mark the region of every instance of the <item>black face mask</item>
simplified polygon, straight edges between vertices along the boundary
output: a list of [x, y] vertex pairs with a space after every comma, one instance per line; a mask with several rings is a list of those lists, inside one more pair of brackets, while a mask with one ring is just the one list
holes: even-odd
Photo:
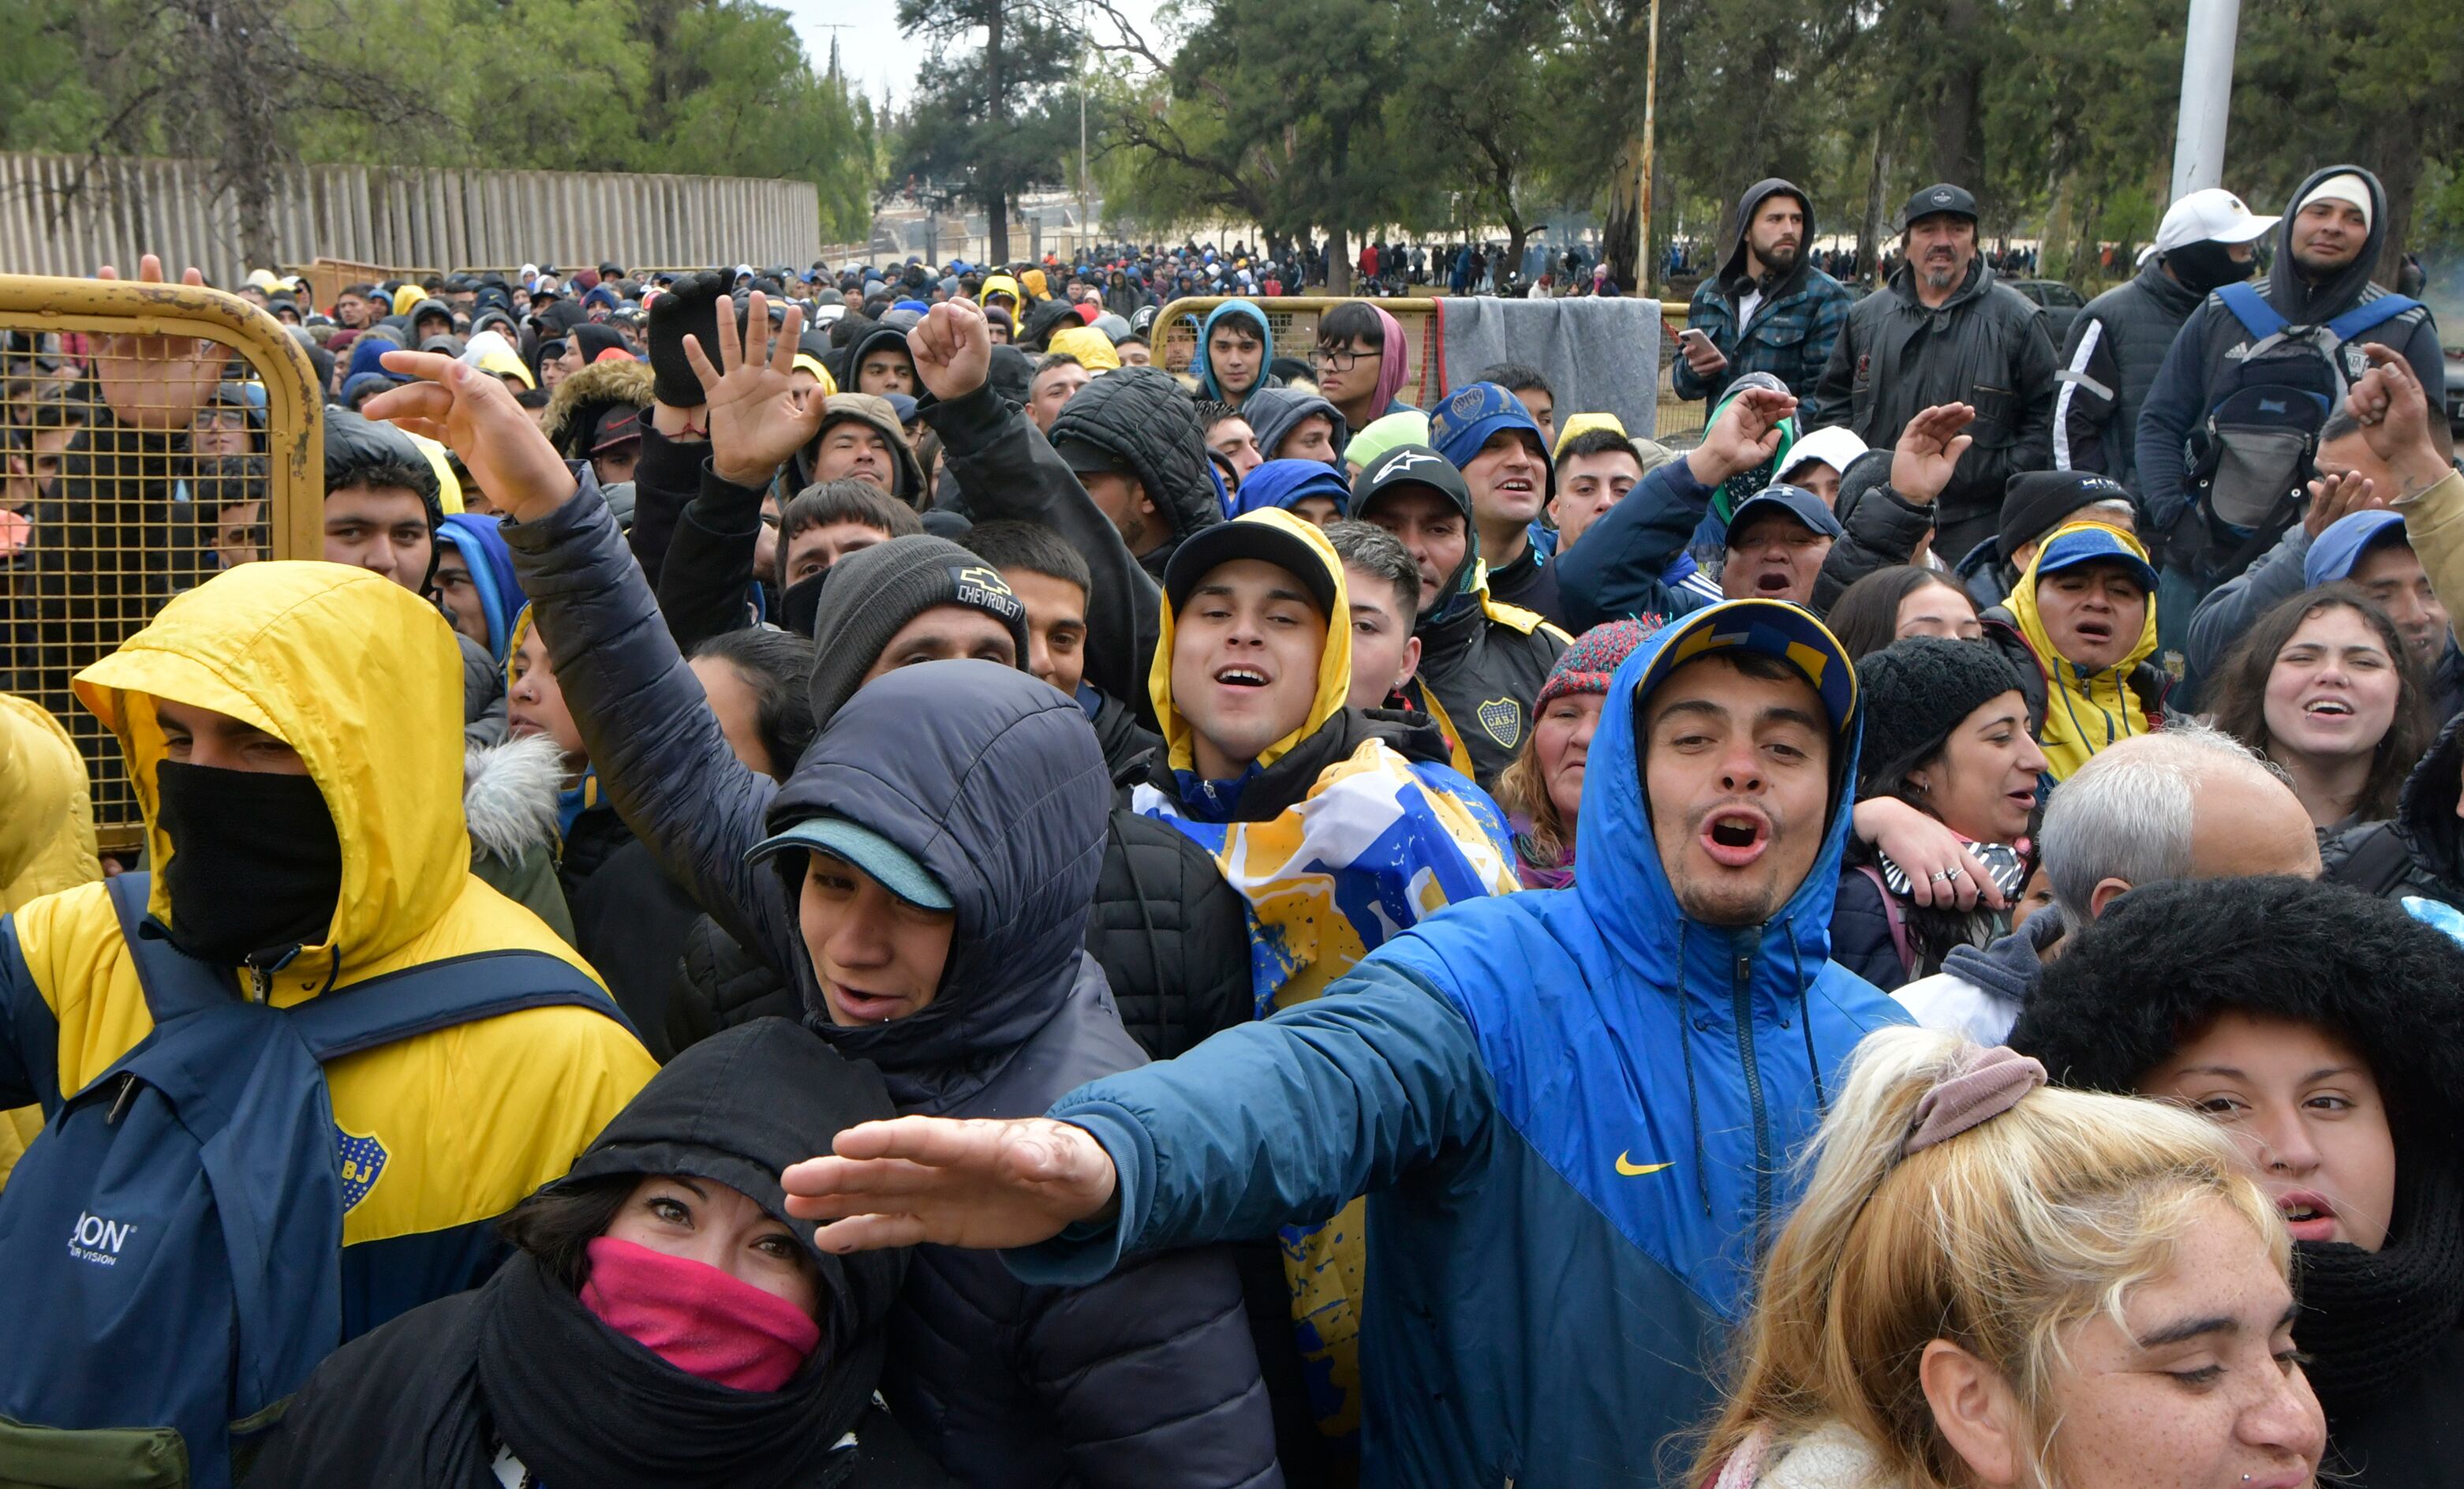
[[239, 966], [254, 953], [279, 952], [324, 941], [339, 904], [342, 855], [334, 820], [316, 782], [311, 777], [210, 767], [165, 760], [157, 766], [158, 824], [172, 843], [172, 854], [162, 871], [170, 903], [170, 942], [183, 952], [219, 966]]
[[778, 612], [781, 625], [789, 633], [808, 639], [813, 636], [823, 584], [829, 571], [825, 568], [788, 587], [779, 597]]
[[2226, 285], [2248, 279], [2257, 270], [2256, 257], [2237, 262], [2231, 257], [2228, 245], [2212, 240], [2202, 240], [2165, 252], [2164, 261], [2178, 282], [2203, 297]]

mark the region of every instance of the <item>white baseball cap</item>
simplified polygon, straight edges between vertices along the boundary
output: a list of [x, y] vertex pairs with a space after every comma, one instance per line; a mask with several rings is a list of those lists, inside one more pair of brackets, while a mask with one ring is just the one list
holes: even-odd
[[2254, 214], [2238, 196], [2221, 189], [2205, 189], [2188, 193], [2170, 205], [2161, 222], [2153, 248], [2161, 253], [2204, 240], [2237, 243], [2254, 241], [2277, 225], [2279, 216]]

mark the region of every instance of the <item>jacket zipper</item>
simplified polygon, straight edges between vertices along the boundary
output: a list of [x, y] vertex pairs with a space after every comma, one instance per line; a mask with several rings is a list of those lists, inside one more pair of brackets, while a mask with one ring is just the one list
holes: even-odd
[[1750, 994], [1751, 957], [1741, 954], [1735, 958], [1732, 985], [1732, 1007], [1737, 1025], [1742, 1067], [1747, 1084], [1754, 1131], [1757, 1253], [1762, 1249], [1762, 1229], [1771, 1206], [1771, 1164], [1765, 1099], [1758, 1067], [1751, 1018]]

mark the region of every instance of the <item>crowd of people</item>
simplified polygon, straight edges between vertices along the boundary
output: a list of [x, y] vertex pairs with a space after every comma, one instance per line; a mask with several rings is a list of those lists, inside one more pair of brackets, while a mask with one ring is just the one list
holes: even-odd
[[[1908, 199], [1888, 279], [1860, 299], [1816, 261], [1813, 199], [1784, 179], [1749, 187], [1676, 351], [1675, 392], [1707, 405], [1700, 442], [1672, 451], [1598, 411], [1614, 394], [1510, 363], [1408, 405], [1401, 328], [1372, 296], [1325, 312], [1304, 360], [1240, 292], [1203, 317], [1186, 371], [1165, 368], [1156, 301], [1216, 286], [1271, 296], [1295, 254], [1125, 249], [1079, 263], [560, 273], [346, 286], [326, 305], [269, 273], [249, 284], [323, 377], [321, 559], [273, 561], [268, 393], [221, 344], [131, 333], [12, 342], [0, 823], [0, 1262], [14, 1306], [0, 1365], [0, 1480], [43, 1485], [1263, 1485], [2407, 1489], [2464, 1481], [2464, 507], [2429, 310], [2371, 283], [2388, 214], [2373, 175], [2333, 166], [2266, 217], [2219, 189], [2176, 201], [2141, 270], [2055, 339], [1980, 250], [1973, 196], [1946, 183]], [[142, 851], [98, 852], [98, 793], [123, 779]], [[1413, 284], [1437, 259], [1373, 243], [1361, 270]], [[109, 736], [98, 746], [32, 700], [72, 697]], [[143, 626], [104, 635], [92, 608], [135, 596]]]

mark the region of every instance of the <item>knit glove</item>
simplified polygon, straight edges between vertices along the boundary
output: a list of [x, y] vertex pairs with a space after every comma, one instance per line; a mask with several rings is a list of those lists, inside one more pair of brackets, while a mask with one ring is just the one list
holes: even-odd
[[679, 279], [668, 292], [656, 298], [648, 311], [649, 359], [654, 371], [654, 396], [657, 402], [689, 410], [706, 402], [703, 387], [688, 360], [684, 347], [685, 337], [693, 336], [714, 367], [719, 363], [715, 333], [719, 305], [729, 300], [733, 278], [723, 272], [706, 271]]

